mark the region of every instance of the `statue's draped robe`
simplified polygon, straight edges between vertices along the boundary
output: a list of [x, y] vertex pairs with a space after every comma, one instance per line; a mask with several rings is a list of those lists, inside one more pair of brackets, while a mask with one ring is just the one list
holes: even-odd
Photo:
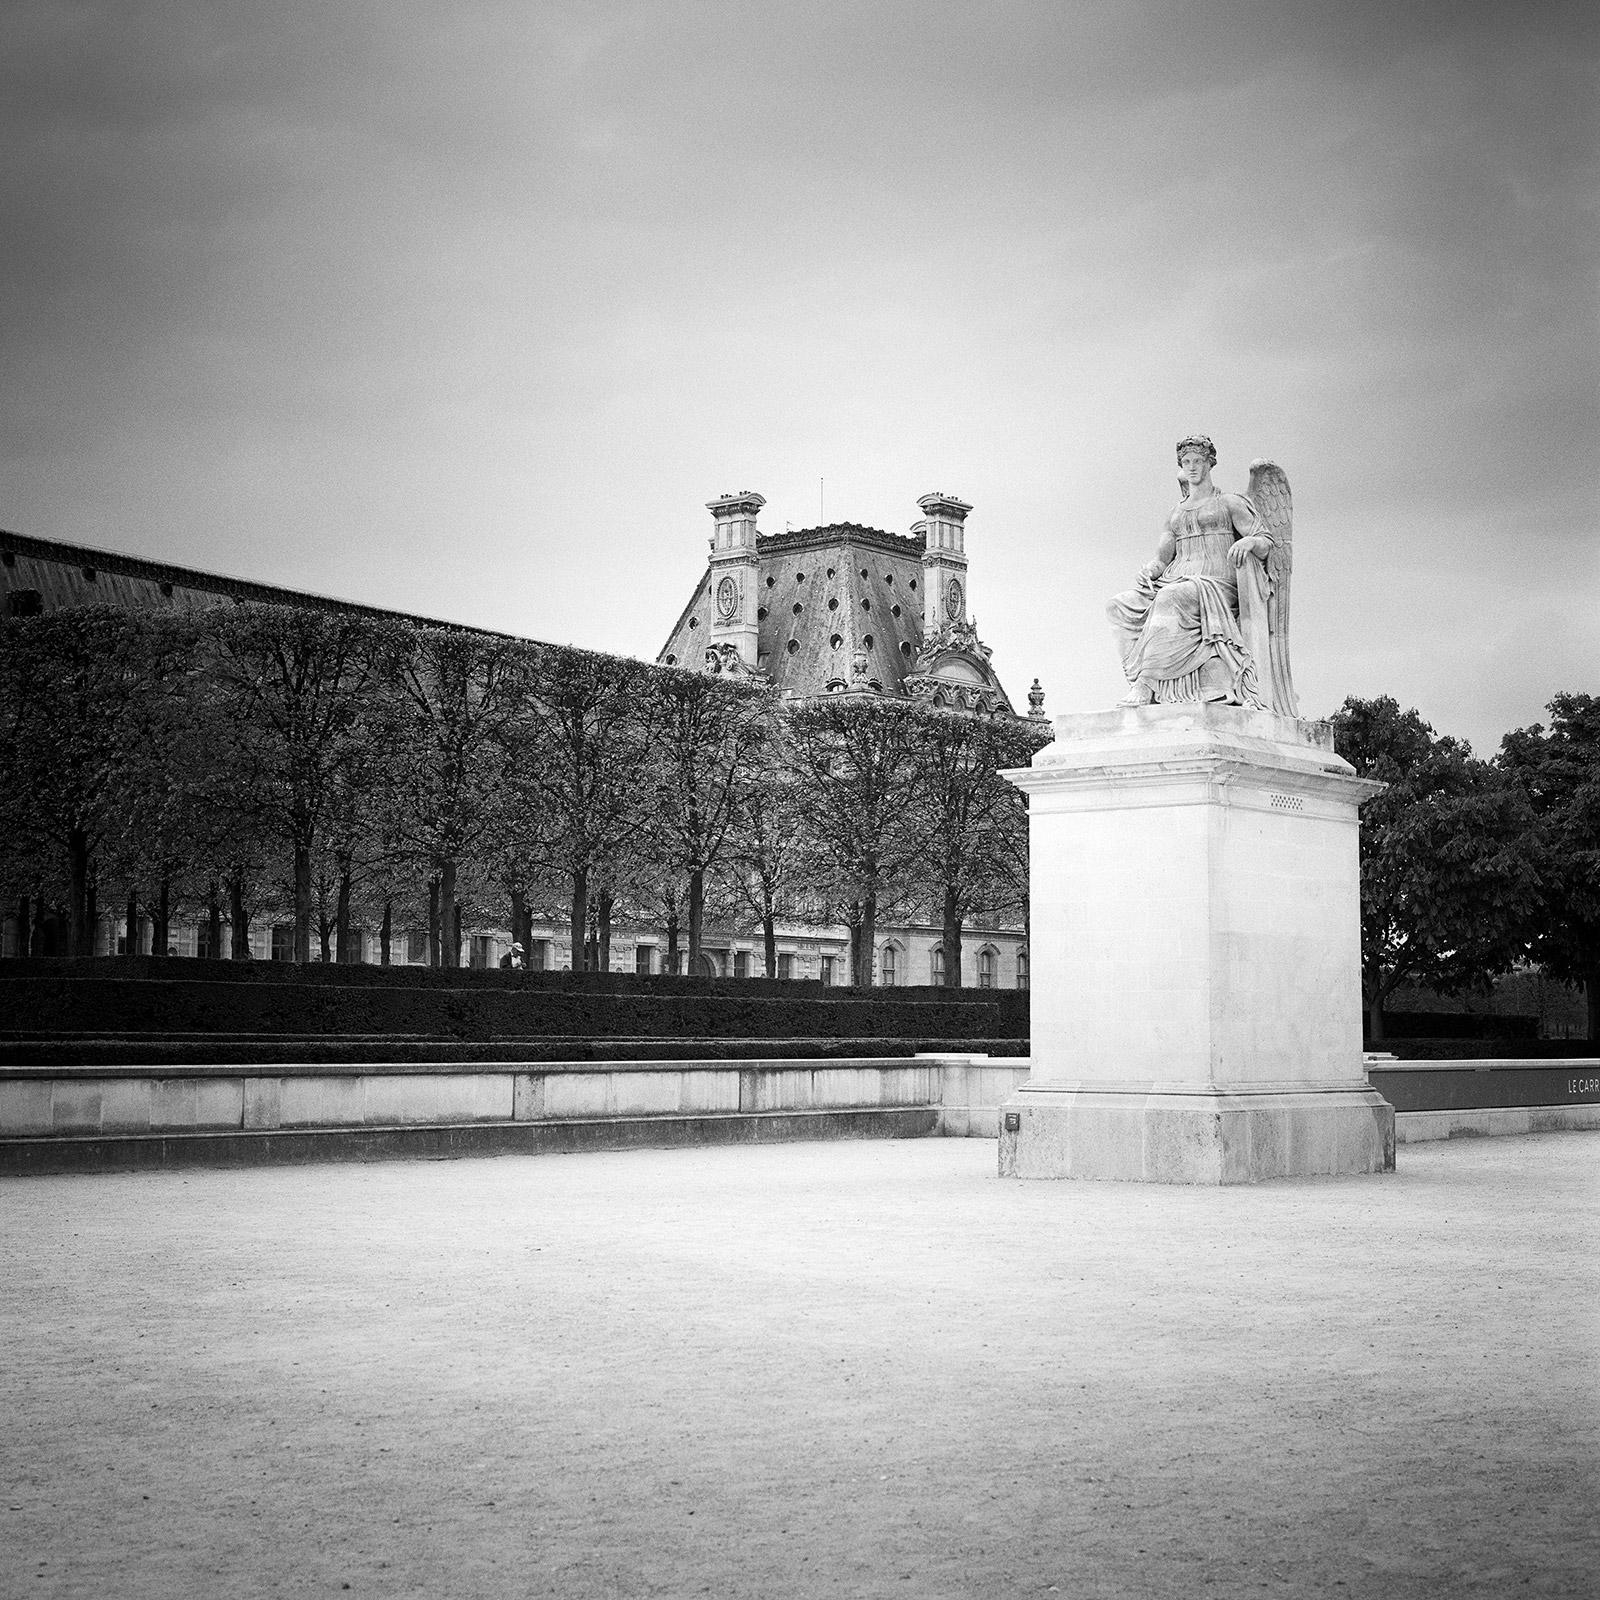
[[1115, 595], [1108, 606], [1129, 683], [1147, 682], [1158, 703], [1191, 702], [1218, 697], [1217, 673], [1202, 675], [1210, 662], [1219, 662], [1229, 701], [1262, 707], [1253, 653], [1240, 620], [1240, 580], [1246, 588], [1247, 625], [1259, 616], [1265, 633], [1265, 574], [1258, 559], [1250, 558], [1237, 570], [1228, 555], [1237, 537], [1269, 536], [1247, 496], [1230, 497], [1248, 508], [1253, 526], [1236, 536], [1230, 498], [1219, 492], [1203, 502], [1182, 505], [1176, 514], [1174, 559], [1154, 580], [1141, 575], [1137, 588]]

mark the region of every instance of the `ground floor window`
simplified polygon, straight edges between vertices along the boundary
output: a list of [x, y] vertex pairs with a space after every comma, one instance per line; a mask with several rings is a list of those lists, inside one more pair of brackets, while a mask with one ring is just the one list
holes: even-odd
[[271, 928], [271, 960], [288, 962], [294, 960], [294, 929], [292, 925], [277, 924]]
[[793, 977], [793, 955], [789, 953], [780, 953], [777, 958], [777, 964], [778, 968], [777, 975], [779, 979], [789, 979]]
[[528, 970], [541, 972], [549, 969], [550, 940], [533, 939], [528, 942], [525, 952]]
[[931, 952], [931, 981], [934, 986], [941, 986], [945, 983], [946, 975], [945, 953], [942, 945], [935, 945]]
[[996, 987], [997, 969], [997, 952], [992, 948], [986, 947], [979, 952], [978, 961], [978, 987], [983, 988], [992, 988]]
[[833, 986], [836, 982], [836, 957], [824, 954], [821, 958], [821, 981], [826, 986]]
[[645, 944], [638, 944], [635, 951], [635, 970], [637, 975], [650, 975], [654, 970], [654, 953], [655, 947]]
[[1017, 956], [1017, 975], [1016, 988], [1023, 990], [1029, 989], [1029, 956], [1027, 950], [1020, 950]]
[[733, 977], [737, 980], [744, 980], [749, 978], [749, 953], [742, 950], [733, 952]]
[[408, 963], [422, 963], [428, 960], [428, 940], [426, 931], [422, 929], [409, 929], [406, 934], [406, 959]]
[[898, 973], [897, 950], [893, 944], [887, 944], [882, 948], [880, 967], [880, 980], [883, 987], [896, 987]]
[[495, 965], [494, 947], [495, 941], [492, 935], [472, 935], [471, 939], [469, 961], [472, 968], [487, 968]]

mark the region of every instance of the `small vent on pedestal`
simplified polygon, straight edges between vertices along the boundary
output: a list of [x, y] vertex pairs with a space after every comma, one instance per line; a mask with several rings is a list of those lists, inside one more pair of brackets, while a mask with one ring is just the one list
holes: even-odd
[[1269, 796], [1271, 808], [1286, 811], [1300, 811], [1304, 809], [1304, 802], [1302, 798], [1296, 796], [1274, 793]]

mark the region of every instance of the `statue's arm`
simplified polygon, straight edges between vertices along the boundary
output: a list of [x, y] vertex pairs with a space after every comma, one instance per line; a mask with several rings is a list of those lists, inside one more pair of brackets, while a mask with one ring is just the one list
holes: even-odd
[[1169, 527], [1164, 532], [1158, 544], [1154, 560], [1146, 565], [1142, 570], [1142, 575], [1152, 579], [1159, 576], [1172, 563], [1176, 553], [1176, 540], [1174, 531]]
[[1230, 558], [1236, 567], [1251, 555], [1264, 562], [1274, 541], [1249, 498], [1229, 493], [1224, 496], [1230, 512], [1236, 540], [1230, 552]]

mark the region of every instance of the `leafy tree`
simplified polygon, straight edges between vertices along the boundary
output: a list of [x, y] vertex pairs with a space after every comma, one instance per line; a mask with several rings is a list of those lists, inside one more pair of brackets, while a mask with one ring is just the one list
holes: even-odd
[[[962, 927], [974, 913], [1023, 909], [1026, 905], [1026, 809], [1021, 791], [1000, 776], [1000, 769], [1024, 766], [1050, 735], [1033, 723], [1010, 719], [974, 717], [932, 709], [919, 714], [914, 758], [917, 774], [920, 860], [938, 902], [933, 908], [942, 923], [945, 986], [955, 988], [962, 984]], [[1017, 883], [1014, 866], [1019, 854], [1023, 864], [1022, 884]]]
[[770, 754], [772, 712], [768, 695], [757, 688], [685, 671], [665, 670], [653, 676], [648, 713], [650, 755], [656, 802], [647, 828], [662, 864], [686, 875], [689, 971], [699, 970], [708, 875], [729, 849], [743, 805]]
[[160, 770], [150, 753], [171, 721], [171, 686], [191, 648], [189, 630], [176, 618], [131, 615], [108, 608], [95, 607], [8, 622], [0, 632], [0, 770], [8, 775], [0, 790], [0, 834], [8, 878], [51, 874], [68, 907], [68, 952], [79, 957], [93, 954], [95, 918], [93, 899], [97, 860], [128, 841], [137, 814], [148, 815], [153, 803], [144, 791]]
[[214, 672], [227, 715], [240, 732], [237, 801], [286, 847], [290, 856], [296, 962], [310, 960], [314, 855], [345, 773], [358, 751], [367, 728], [363, 716], [378, 673], [380, 634], [376, 624], [355, 615], [288, 606], [242, 605], [231, 612], [216, 612]]
[[1365, 701], [1351, 696], [1333, 717], [1337, 749], [1361, 775], [1388, 785], [1363, 806], [1360, 842], [1362, 974], [1369, 1038], [1382, 1040], [1384, 1002], [1401, 984], [1419, 984], [1449, 994], [1481, 986], [1510, 967], [1526, 948], [1538, 897], [1538, 874], [1528, 845], [1532, 816], [1526, 795], [1500, 769], [1472, 757], [1469, 747], [1453, 738], [1437, 736], [1415, 710], [1403, 712], [1390, 696]]
[[510, 747], [507, 804], [544, 861], [563, 875], [570, 888], [569, 912], [574, 968], [580, 967], [587, 936], [592, 879], [605, 873], [646, 814], [638, 780], [646, 758], [648, 668], [637, 662], [563, 647], [528, 645], [526, 713], [504, 733]]
[[723, 873], [730, 898], [752, 915], [762, 932], [766, 976], [777, 976], [776, 921], [781, 914], [793, 915], [796, 889], [814, 884], [822, 874], [817, 843], [807, 825], [793, 776], [782, 764], [768, 763], [756, 773], [741, 795]]
[[[507, 732], [526, 713], [528, 652], [516, 640], [450, 629], [397, 627], [389, 629], [383, 659], [390, 695], [379, 725], [393, 821], [392, 834], [403, 853], [437, 876], [444, 928], [442, 966], [459, 965], [459, 944], [453, 929], [462, 867], [487, 870], [502, 819], [498, 803], [504, 792], [511, 745]], [[353, 854], [347, 854], [344, 865], [346, 902]]]
[[859, 696], [842, 696], [798, 705], [787, 718], [786, 764], [793, 778], [795, 798], [826, 868], [826, 885], [851, 933], [851, 983], [867, 987], [873, 983], [876, 931], [880, 914], [911, 893], [910, 869], [920, 842], [913, 823], [917, 785], [915, 758], [918, 712], [903, 702]]
[[1504, 736], [1499, 763], [1527, 795], [1536, 821], [1533, 844], [1541, 864], [1544, 890], [1541, 912], [1531, 951], [1551, 977], [1581, 985], [1586, 993], [1588, 1039], [1600, 1042], [1600, 697], [1561, 693], [1549, 702], [1550, 723], [1517, 730]]

